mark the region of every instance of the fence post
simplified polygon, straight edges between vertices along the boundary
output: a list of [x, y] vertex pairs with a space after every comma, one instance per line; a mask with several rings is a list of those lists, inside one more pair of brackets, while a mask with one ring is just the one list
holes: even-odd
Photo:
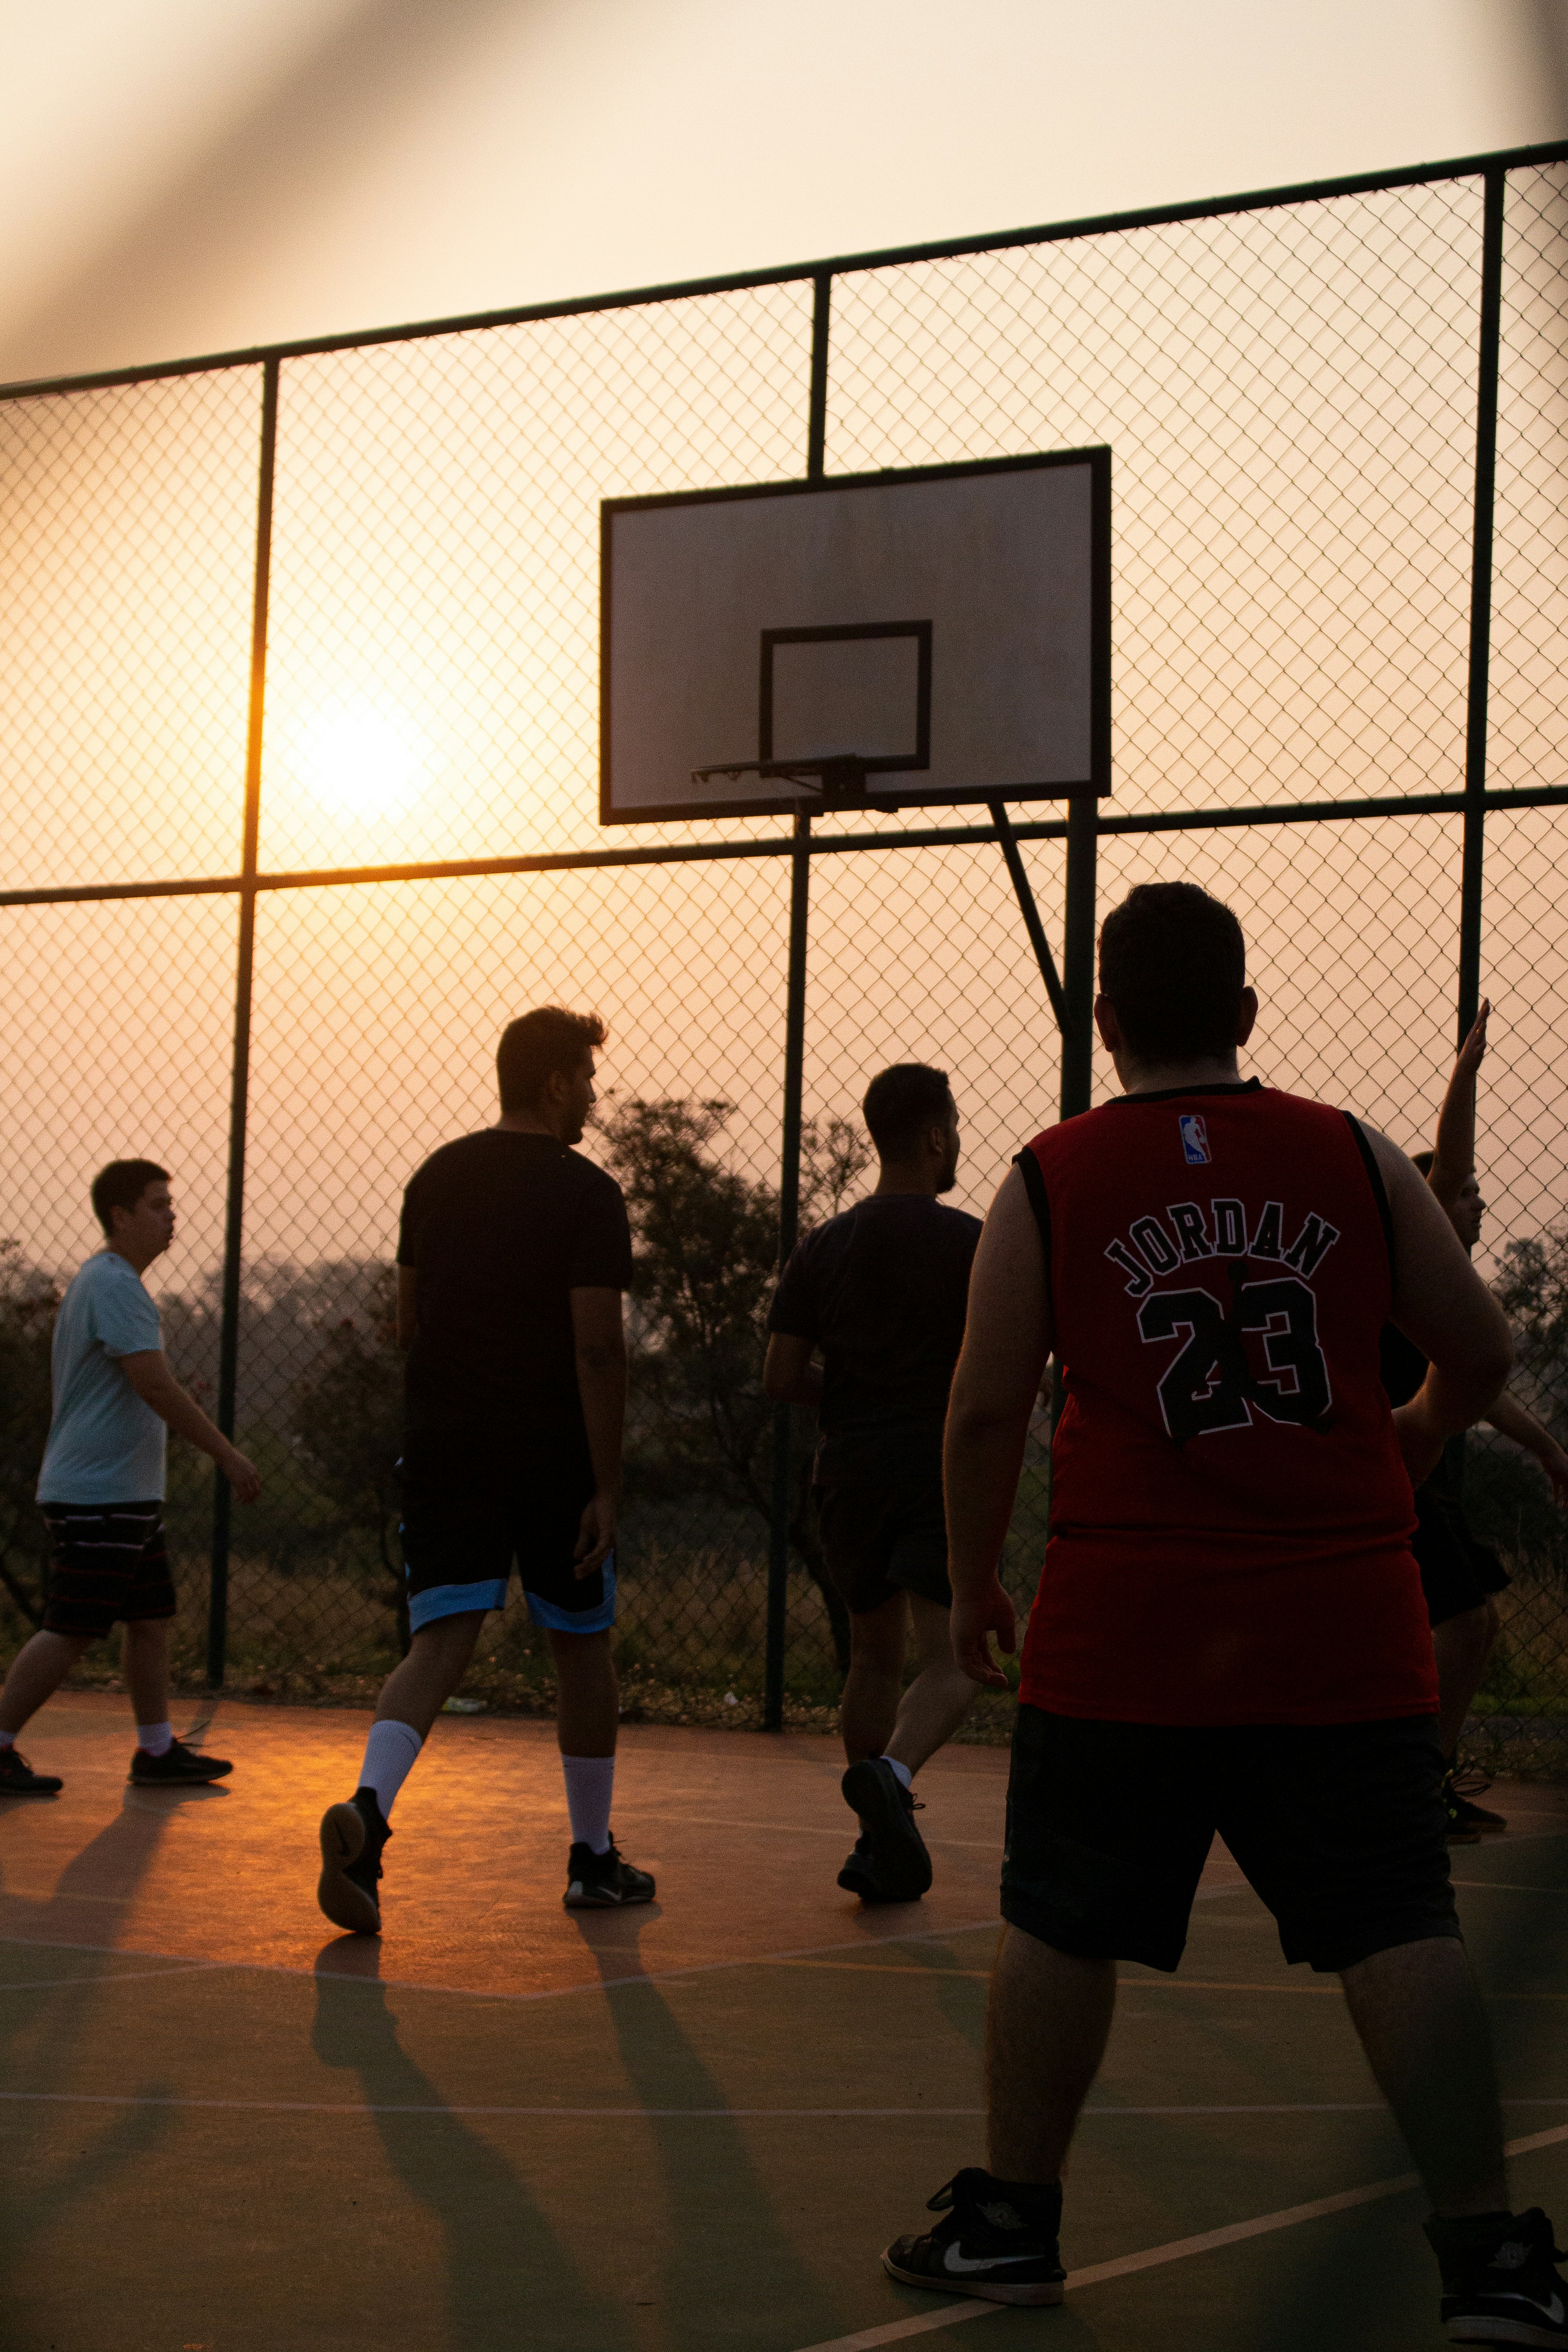
[[1093, 1003], [1095, 990], [1095, 939], [1098, 801], [1091, 793], [1069, 797], [1068, 807], [1062, 988], [1065, 1005], [1062, 1042], [1060, 1115], [1064, 1119], [1089, 1108], [1092, 1080]]
[[1495, 482], [1499, 391], [1502, 254], [1506, 174], [1493, 170], [1485, 178], [1478, 366], [1474, 509], [1457, 1021], [1458, 1042], [1461, 1044], [1476, 1016], [1479, 999]]
[[1059, 1033], [1067, 1034], [1067, 1008], [1060, 982], [1016, 840], [1005, 803], [994, 800], [988, 804], [1023, 919]]
[[[779, 1220], [779, 1262], [781, 1270], [795, 1244], [798, 1227], [803, 1108], [803, 1068], [808, 924], [811, 816], [803, 810], [795, 815], [792, 861]], [[775, 1405], [773, 1423], [773, 1474], [765, 1642], [763, 1728], [782, 1729], [792, 1486], [792, 1407]]]
[[[236, 1422], [257, 871], [279, 362], [274, 357], [264, 362], [242, 852], [240, 881], [224, 1255], [221, 1286], [219, 1359], [216, 1421], [232, 1442]], [[215, 1468], [209, 1591], [207, 1682], [215, 1689], [222, 1685], [226, 1670], [232, 1495], [228, 1480]]]

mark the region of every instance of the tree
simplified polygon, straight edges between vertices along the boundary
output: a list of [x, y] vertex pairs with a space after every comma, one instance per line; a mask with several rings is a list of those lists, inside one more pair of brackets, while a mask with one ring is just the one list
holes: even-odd
[[47, 1538], [35, 1501], [37, 1479], [51, 1418], [51, 1349], [53, 1326], [61, 1294], [55, 1279], [26, 1260], [16, 1239], [0, 1240], [0, 1582], [23, 1615], [36, 1627], [41, 1622], [47, 1556]]
[[402, 1438], [404, 1388], [402, 1360], [395, 1347], [395, 1271], [389, 1264], [374, 1263], [353, 1267], [360, 1297], [356, 1310], [323, 1324], [316, 1359], [292, 1386], [287, 1432], [322, 1495], [337, 1509], [341, 1529], [370, 1534], [391, 1587], [404, 1650], [409, 1645], [405, 1580], [393, 1541], [401, 1500], [397, 1467]]
[[[778, 1199], [772, 1188], [725, 1165], [714, 1150], [733, 1107], [718, 1099], [665, 1098], [619, 1105], [600, 1122], [607, 1163], [625, 1191], [634, 1234], [632, 1360], [635, 1399], [628, 1427], [628, 1476], [646, 1493], [663, 1496], [709, 1493], [771, 1522], [774, 1412], [761, 1388], [767, 1309], [777, 1274]], [[836, 1213], [871, 1157], [850, 1123], [836, 1119], [803, 1132], [802, 1222]], [[827, 1577], [810, 1502], [811, 1442], [799, 1416], [794, 1416], [789, 1540], [822, 1593], [841, 1668], [848, 1664], [848, 1625], [842, 1601]]]
[[[1516, 1354], [1515, 1389], [1561, 1443], [1568, 1427], [1568, 1227], [1560, 1227], [1506, 1245], [1494, 1290], [1512, 1326]], [[1529, 1457], [1503, 1440], [1478, 1431], [1466, 1448], [1466, 1500], [1478, 1530], [1519, 1566], [1543, 1579], [1561, 1581], [1568, 1575], [1568, 1529], [1541, 1471]]]

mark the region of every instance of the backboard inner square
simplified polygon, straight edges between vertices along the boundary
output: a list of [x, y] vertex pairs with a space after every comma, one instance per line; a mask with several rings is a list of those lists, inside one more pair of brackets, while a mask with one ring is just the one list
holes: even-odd
[[866, 759], [918, 758], [920, 645], [915, 636], [901, 635], [885, 637], [858, 636], [811, 642], [774, 642], [772, 646], [772, 745], [759, 745], [761, 756], [776, 761], [805, 760], [847, 754]]

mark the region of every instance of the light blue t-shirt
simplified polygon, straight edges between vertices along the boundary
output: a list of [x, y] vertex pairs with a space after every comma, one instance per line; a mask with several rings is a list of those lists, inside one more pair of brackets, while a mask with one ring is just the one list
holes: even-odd
[[117, 1359], [163, 1348], [158, 1307], [127, 1259], [107, 1250], [87, 1260], [68, 1286], [58, 1313], [52, 1341], [53, 1413], [37, 1491], [41, 1503], [101, 1504], [163, 1499], [165, 1491], [166, 1427], [161, 1417], [136, 1394]]

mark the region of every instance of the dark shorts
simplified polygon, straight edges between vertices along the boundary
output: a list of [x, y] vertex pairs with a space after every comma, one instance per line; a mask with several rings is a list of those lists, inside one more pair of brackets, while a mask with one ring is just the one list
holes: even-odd
[[1013, 1741], [1002, 1893], [1003, 1916], [1040, 1941], [1071, 1954], [1132, 1960], [1169, 1972], [1178, 1967], [1199, 1875], [1216, 1831], [1277, 1922], [1285, 1959], [1336, 1973], [1382, 1950], [1426, 1938], [1458, 1937], [1439, 1789], [1445, 1766], [1434, 1718], [1417, 1717], [1334, 1726], [1163, 1727], [1069, 1718], [1022, 1705]]
[[422, 1433], [405, 1437], [401, 1466], [403, 1498], [402, 1535], [411, 1631], [446, 1615], [503, 1608], [512, 1565], [517, 1564], [531, 1620], [539, 1627], [578, 1633], [603, 1632], [615, 1622], [615, 1554], [589, 1579], [574, 1575], [574, 1555], [583, 1512], [595, 1488], [585, 1442], [568, 1433], [554, 1445], [480, 1449], [470, 1438]]
[[153, 1500], [105, 1506], [44, 1503], [39, 1506], [52, 1541], [48, 1590], [43, 1629], [67, 1635], [100, 1638], [109, 1633], [114, 1622], [171, 1618], [177, 1603], [169, 1569], [160, 1501]]
[[1472, 1536], [1458, 1505], [1424, 1486], [1416, 1491], [1417, 1528], [1412, 1546], [1420, 1570], [1430, 1625], [1434, 1628], [1453, 1618], [1482, 1607], [1490, 1595], [1504, 1589], [1510, 1580], [1493, 1549]]
[[815, 1486], [822, 1546], [827, 1571], [852, 1615], [871, 1612], [902, 1590], [950, 1608], [952, 1597], [947, 1575], [947, 1544], [940, 1461], [924, 1460], [905, 1469], [881, 1463], [831, 1472]]

